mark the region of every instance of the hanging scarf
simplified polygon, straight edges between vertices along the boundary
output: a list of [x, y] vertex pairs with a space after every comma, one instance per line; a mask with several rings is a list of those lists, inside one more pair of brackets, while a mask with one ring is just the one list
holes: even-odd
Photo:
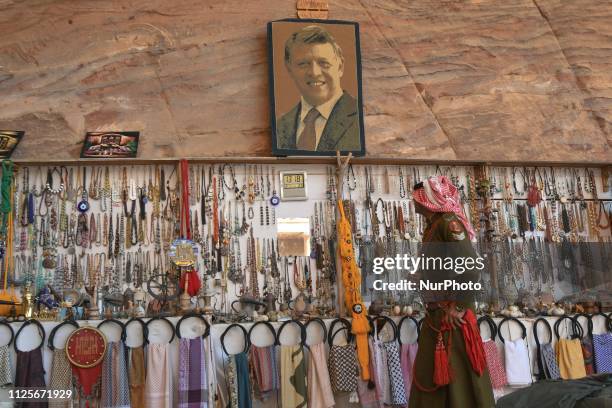
[[606, 333], [602, 334], [592, 334], [593, 342], [593, 347], [596, 373], [612, 373], [612, 333]]
[[144, 353], [144, 347], [140, 346], [141, 347], [135, 347], [130, 349], [130, 362], [129, 375], [130, 397], [130, 401], [132, 408], [145, 408], [145, 376]]
[[172, 368], [169, 358], [169, 344], [163, 344], [153, 343], [148, 345], [147, 352], [147, 370], [145, 388], [145, 406], [148, 408], [170, 408], [173, 406], [172, 401], [173, 397], [172, 386]]
[[11, 364], [11, 360], [9, 350], [9, 344], [5, 344], [7, 345], [0, 346], [0, 386], [4, 386], [13, 383]]
[[[225, 377], [226, 375], [226, 382], [228, 390], [228, 396], [229, 404], [226, 406], [233, 408], [238, 408], [239, 401], [238, 390], [238, 379], [236, 373], [237, 372], [236, 363], [234, 356], [229, 356], [227, 359]], [[225, 404], [221, 404], [221, 406], [225, 406]]]
[[178, 397], [179, 401], [178, 406], [181, 408], [206, 408], [208, 405], [208, 386], [203, 345], [203, 340], [200, 336], [192, 339], [185, 338], [181, 338], [179, 342], [179, 392]]
[[407, 402], [405, 391], [405, 386], [401, 368], [399, 346], [396, 340], [383, 343], [387, 360], [387, 366], [391, 391], [391, 403], [394, 405], [405, 405]]
[[370, 367], [372, 367], [372, 379], [374, 383], [374, 389], [376, 392], [376, 401], [382, 406], [384, 403], [385, 394], [384, 396], [385, 387], [383, 375], [385, 371], [382, 366], [382, 357], [380, 348], [378, 347], [378, 343], [375, 343], [373, 338], [369, 338], [371, 351], [370, 356]]
[[[69, 361], [68, 361], [65, 349], [55, 349], [53, 352], [52, 368], [51, 369], [49, 389], [52, 390], [71, 390], [73, 383], [71, 366]], [[72, 407], [72, 401], [68, 399], [49, 399], [49, 408], [68, 408]]]
[[354, 392], [357, 388], [358, 372], [355, 348], [351, 343], [344, 345], [331, 344], [330, 348], [328, 364], [332, 388], [334, 392]]
[[413, 193], [414, 200], [428, 209], [433, 212], [440, 213], [447, 213], [452, 212], [459, 218], [469, 235], [471, 241], [475, 236], [474, 230], [464, 214], [459, 193], [457, 189], [449, 180], [446, 176], [433, 176], [423, 181], [423, 188], [417, 188]]
[[307, 396], [306, 381], [307, 374], [306, 365], [304, 359], [303, 349], [301, 345], [286, 346], [282, 345], [281, 348], [280, 360], [281, 359], [281, 407], [290, 407], [299, 408], [306, 407], [306, 400]]
[[[15, 387], [46, 388], [44, 376], [44, 372], [41, 347], [28, 351], [17, 350], [17, 357], [15, 381]], [[15, 404], [16, 407], [21, 408], [47, 408], [48, 404], [46, 400], [42, 401], [20, 402]]]
[[367, 317], [367, 312], [361, 298], [361, 273], [356, 263], [352, 240], [352, 232], [351, 225], [345, 214], [342, 200], [338, 200], [338, 209], [340, 214], [340, 218], [338, 222], [339, 244], [339, 251], [341, 260], [342, 274], [342, 280], [345, 290], [345, 307], [352, 312], [351, 332], [355, 335], [356, 341], [358, 359], [360, 366], [360, 375], [363, 380], [369, 380], [370, 378], [368, 359], [369, 354], [367, 337], [370, 330], [370, 326]]
[[275, 363], [273, 349], [275, 346], [258, 347], [252, 344], [249, 350], [249, 366], [251, 370], [251, 376], [253, 379], [254, 391], [257, 399], [262, 400], [267, 400], [273, 390], [278, 389], [278, 375]]
[[509, 385], [524, 385], [529, 384], [532, 382], [529, 358], [527, 346], [524, 339], [521, 338], [513, 341], [509, 339], [505, 341], [504, 345], [505, 353], [505, 359], [506, 375]]
[[238, 403], [237, 408], [252, 408], [251, 391], [249, 379], [248, 357], [246, 353], [243, 352], [232, 356], [235, 363], [237, 388]]
[[586, 376], [586, 372], [580, 342], [578, 339], [559, 339], [555, 346], [556, 355], [559, 366], [560, 375], [562, 379], [578, 379]]
[[102, 389], [101, 408], [130, 408], [128, 377], [126, 362], [127, 364], [124, 342], [108, 342], [106, 354], [104, 358], [102, 369]]
[[308, 408], [329, 408], [334, 406], [335, 402], [331, 386], [329, 373], [325, 356], [325, 347], [324, 343], [310, 345], [308, 376]]
[[503, 363], [494, 340], [489, 339], [483, 342], [483, 345], [485, 353], [485, 357], [491, 380], [494, 389], [502, 389], [507, 383], [506, 375]]
[[404, 379], [405, 391], [406, 398], [409, 399], [410, 392], [412, 383], [412, 374], [414, 363], [418, 349], [418, 343], [413, 343], [411, 344], [402, 344], [400, 352], [400, 361], [402, 373]]

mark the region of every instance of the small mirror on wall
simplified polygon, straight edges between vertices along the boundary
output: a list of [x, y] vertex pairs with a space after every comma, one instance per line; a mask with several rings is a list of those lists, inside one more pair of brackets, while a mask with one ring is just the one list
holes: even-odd
[[280, 256], [310, 256], [310, 222], [308, 218], [281, 218], [277, 220], [277, 232], [279, 252]]

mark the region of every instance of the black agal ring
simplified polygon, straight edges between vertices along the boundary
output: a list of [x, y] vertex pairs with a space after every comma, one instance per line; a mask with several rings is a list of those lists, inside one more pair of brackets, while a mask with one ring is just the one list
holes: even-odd
[[258, 321], [251, 326], [248, 332], [248, 337], [250, 345], [251, 344], [253, 344], [252, 339], [252, 334], [255, 328], [259, 325], [263, 325], [268, 328], [268, 330], [272, 333], [273, 339], [274, 339], [272, 344], [270, 345], [276, 345], [277, 343], [277, 335], [275, 330], [271, 323], [268, 321]]
[[206, 319], [201, 315], [196, 313], [188, 313], [183, 316], [177, 323], [176, 328], [176, 334], [179, 339], [181, 339], [182, 338], [180, 330], [182, 324], [184, 320], [191, 318], [195, 318], [201, 320], [205, 325], [205, 330], [201, 337], [206, 338], [210, 333], [210, 325]]
[[55, 326], [50, 333], [48, 340], [48, 348], [52, 351], [56, 350], [55, 349], [54, 342], [54, 338], [56, 333], [61, 327], [67, 325], [71, 325], [76, 329], [80, 328], [77, 322], [73, 320], [68, 319]]
[[234, 328], [238, 328], [242, 331], [244, 339], [244, 344], [245, 342], [244, 348], [242, 352], [247, 353], [250, 347], [249, 336], [245, 328], [241, 325], [237, 323], [231, 323], [225, 330], [222, 334], [220, 338], [220, 342], [223, 350], [227, 356], [230, 356], [226, 348], [224, 343], [226, 335]]
[[554, 324], [553, 329], [558, 341], [560, 338], [559, 327], [562, 321], [566, 320], [566, 319], [570, 320], [572, 332], [570, 336], [571, 339], [580, 339], [583, 335], [583, 331], [582, 327], [579, 322], [572, 317], [568, 315], [562, 315]]
[[401, 338], [401, 329], [404, 322], [409, 320], [413, 322], [416, 328], [417, 336], [417, 343], [420, 336], [420, 329], [419, 322], [413, 316], [407, 315], [406, 314], [399, 322], [397, 329], [397, 338], [400, 345], [403, 344]]
[[125, 342], [126, 338], [126, 331], [125, 326], [121, 321], [114, 319], [110, 318], [112, 319], [106, 319], [99, 323], [97, 327], [99, 329], [104, 325], [110, 323], [112, 323], [118, 325], [121, 329], [121, 338], [120, 336], [121, 341]]
[[30, 320], [25, 321], [23, 325], [20, 327], [15, 336], [13, 345], [16, 352], [21, 351], [18, 349], [17, 342], [18, 338], [24, 328], [29, 325], [32, 324], [36, 325], [41, 336], [41, 341], [39, 345], [35, 348], [33, 350], [39, 349], [43, 346], [46, 334], [44, 328], [41, 323], [37, 320], [33, 319], [28, 319]]
[[[170, 342], [171, 344], [174, 339], [176, 334], [175, 332], [175, 328], [171, 322], [166, 318], [161, 316], [158, 316], [151, 318], [146, 324], [148, 332], [149, 334], [149, 325], [153, 322], [158, 320], [163, 321], [170, 327], [171, 331], [172, 334], [170, 340], [168, 341], [168, 345]], [[147, 344], [149, 344], [150, 343], [147, 335]]]
[[15, 334], [13, 329], [9, 322], [5, 319], [1, 319], [3, 320], [0, 320], [0, 326], [4, 326], [7, 327], [10, 333], [10, 338], [7, 344], [5, 345], [10, 346], [13, 341], [15, 337]]
[[298, 320], [297, 320], [291, 319], [293, 320], [288, 320], [282, 323], [278, 330], [277, 335], [276, 344], [278, 345], [282, 345], [280, 342], [280, 338], [282, 331], [287, 325], [291, 324], [295, 324], [299, 327], [300, 331], [300, 341], [297, 345], [305, 345], [306, 337], [306, 331], [304, 325]]
[[[328, 343], [330, 346], [333, 345], [333, 341], [336, 335], [340, 332], [344, 330], [346, 331], [346, 339], [348, 344], [353, 340], [353, 336], [354, 336], [351, 332], [351, 323], [345, 319], [340, 317], [332, 321], [332, 322], [328, 331]], [[341, 324], [342, 325], [338, 330], [334, 331], [334, 329], [337, 324]]]
[[497, 326], [491, 317], [487, 315], [484, 315], [478, 319], [477, 322], [479, 329], [481, 332], [480, 328], [482, 323], [485, 322], [488, 324], [490, 331], [490, 340], [495, 340], [498, 331]]
[[505, 339], [503, 338], [502, 331], [501, 329], [503, 324], [506, 322], [515, 322], [521, 327], [522, 333], [521, 339], [526, 339], [527, 335], [527, 330], [524, 324], [518, 319], [514, 317], [504, 317], [500, 323], [499, 323], [497, 332], [502, 343], [505, 343]]
[[[125, 323], [126, 339], [127, 340], [127, 328], [130, 324], [134, 322], [138, 322], [140, 324], [142, 331], [143, 341], [141, 346], [135, 346], [138, 347], [143, 347], [147, 344], [148, 340], [148, 329], [147, 325], [142, 319], [137, 317], [134, 317], [130, 319]], [[127, 345], [127, 341], [126, 342], [126, 347]]]
[[326, 326], [324, 322], [321, 318], [315, 317], [310, 319], [309, 319], [304, 326], [304, 329], [306, 333], [306, 337], [307, 339], [307, 334], [306, 330], [309, 324], [313, 323], [314, 322], [318, 323], [322, 328], [323, 332], [323, 338], [321, 342], [319, 343], [325, 343], [325, 342], [327, 338], [327, 330]]

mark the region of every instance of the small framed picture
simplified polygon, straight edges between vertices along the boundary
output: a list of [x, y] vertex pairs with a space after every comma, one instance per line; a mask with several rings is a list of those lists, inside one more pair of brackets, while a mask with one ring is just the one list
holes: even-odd
[[6, 159], [10, 158], [16, 147], [21, 140], [25, 133], [24, 131], [0, 130], [0, 159]]
[[81, 154], [81, 158], [134, 158], [137, 154], [139, 138], [139, 132], [131, 131], [118, 131], [116, 132], [87, 132]]
[[332, 20], [308, 20], [288, 19], [268, 23], [269, 68], [270, 84], [272, 142], [272, 153], [279, 156], [299, 155], [304, 156], [334, 156], [337, 150], [344, 154], [351, 152], [356, 156], [365, 155], [365, 140], [362, 101], [359, 25], [355, 22]]

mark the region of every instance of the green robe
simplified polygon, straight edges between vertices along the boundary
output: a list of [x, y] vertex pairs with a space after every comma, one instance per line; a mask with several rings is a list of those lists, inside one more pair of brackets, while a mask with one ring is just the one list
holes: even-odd
[[[460, 329], [452, 330], [452, 337], [449, 360], [453, 376], [450, 384], [429, 392], [421, 390], [420, 387], [433, 390], [434, 354], [438, 334], [428, 326], [426, 319], [423, 323], [419, 339], [419, 346], [415, 362], [415, 376], [411, 390], [408, 408], [494, 408], [495, 404], [490, 378], [487, 368], [480, 377], [474, 372], [466, 352], [464, 339]], [[454, 214], [435, 214], [425, 232], [423, 252], [424, 256], [459, 257], [477, 257], [475, 251], [463, 226]], [[433, 270], [422, 271], [421, 278], [433, 280], [454, 279], [458, 281], [478, 281], [478, 270], [467, 271], [460, 275], [443, 270]], [[454, 300], [464, 307], [473, 309], [473, 293], [467, 292], [442, 294], [438, 292], [424, 295], [426, 301]], [[439, 309], [430, 313], [428, 319], [435, 328], [439, 328], [444, 314], [443, 310]], [[448, 331], [443, 339], [448, 346]], [[440, 247], [439, 243], [450, 243]]]

